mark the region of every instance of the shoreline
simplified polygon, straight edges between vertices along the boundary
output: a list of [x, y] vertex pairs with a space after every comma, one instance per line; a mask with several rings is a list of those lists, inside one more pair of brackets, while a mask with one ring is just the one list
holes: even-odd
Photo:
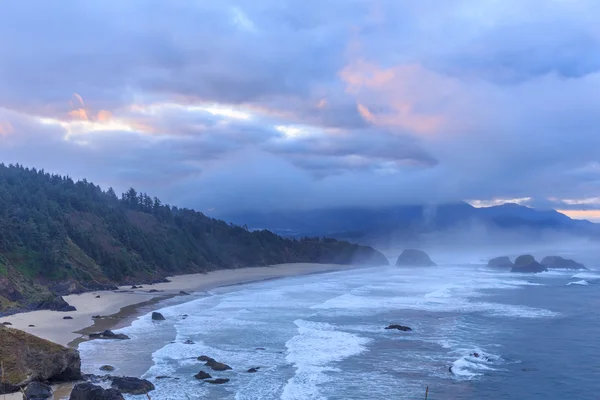
[[[116, 291], [96, 291], [64, 296], [68, 303], [76, 307], [77, 311], [65, 312], [42, 310], [19, 313], [0, 318], [0, 323], [10, 322], [12, 327], [65, 346], [77, 348], [79, 344], [88, 340], [87, 334], [108, 329], [119, 329], [130, 325], [132, 321], [144, 313], [150, 312], [156, 304], [174, 297], [189, 297], [179, 292], [204, 292], [223, 287], [231, 287], [245, 284], [284, 278], [361, 268], [360, 265], [321, 264], [307, 263], [290, 263], [261, 267], [251, 267], [213, 271], [206, 273], [179, 275], [168, 278], [169, 282], [145, 285], [138, 289], [130, 289], [130, 286], [122, 286]], [[95, 320], [91, 317], [101, 315]], [[62, 319], [69, 316], [73, 319]]]

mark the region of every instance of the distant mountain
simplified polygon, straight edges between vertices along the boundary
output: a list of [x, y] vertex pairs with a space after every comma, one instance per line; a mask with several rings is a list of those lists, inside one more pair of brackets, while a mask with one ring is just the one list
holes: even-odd
[[554, 210], [539, 210], [515, 204], [507, 204], [484, 208], [476, 208], [464, 202], [438, 205], [406, 205], [374, 209], [366, 208], [351, 208], [234, 213], [218, 216], [224, 220], [245, 225], [251, 229], [267, 229], [279, 234], [291, 237], [314, 236], [326, 236], [366, 243], [405, 242], [415, 242], [426, 237], [441, 236], [445, 234], [477, 232], [481, 235], [511, 234], [517, 232], [533, 239], [546, 234], [566, 234], [587, 238], [600, 236], [600, 225], [583, 220], [574, 220]]
[[330, 239], [309, 238], [300, 240], [284, 238], [266, 230], [253, 231], [209, 217], [190, 209], [183, 209], [162, 204], [160, 200], [131, 189], [118, 198], [111, 188], [106, 192], [88, 181], [75, 182], [69, 178], [17, 166], [0, 165], [0, 312], [10, 309], [29, 308], [56, 308], [68, 306], [55, 295], [109, 288], [116, 284], [150, 282], [163, 279], [167, 275], [294, 262], [307, 262], [348, 264], [357, 263], [388, 264], [387, 258], [372, 248]]

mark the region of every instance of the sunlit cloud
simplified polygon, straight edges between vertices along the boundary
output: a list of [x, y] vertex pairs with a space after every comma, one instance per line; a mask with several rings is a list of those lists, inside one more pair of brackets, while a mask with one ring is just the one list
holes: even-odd
[[0, 122], [0, 136], [6, 136], [11, 134], [12, 132], [13, 134], [14, 129], [11, 123], [9, 122]]
[[587, 220], [595, 222], [600, 222], [600, 210], [577, 210], [561, 209], [557, 209], [557, 211], [570, 217], [570, 218], [582, 220]]
[[469, 200], [466, 202], [474, 207], [478, 208], [487, 207], [498, 206], [511, 203], [521, 205], [526, 205], [532, 201], [532, 197], [522, 197], [524, 198], [501, 199], [497, 198], [489, 200]]
[[565, 204], [570, 205], [599, 205], [600, 207], [600, 197], [589, 197], [591, 198], [575, 199], [561, 199], [560, 201]]

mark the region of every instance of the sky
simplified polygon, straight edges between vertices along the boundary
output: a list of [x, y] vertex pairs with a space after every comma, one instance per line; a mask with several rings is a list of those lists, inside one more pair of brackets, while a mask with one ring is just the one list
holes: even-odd
[[71, 1], [24, 0], [5, 3], [0, 18], [0, 161], [40, 168], [122, 191], [132, 186], [169, 203], [208, 212], [385, 205], [466, 201], [479, 207], [513, 201], [529, 206], [560, 209], [574, 217], [600, 220], [600, 3], [596, 0], [226, 0], [215, 1], [109, 0]]

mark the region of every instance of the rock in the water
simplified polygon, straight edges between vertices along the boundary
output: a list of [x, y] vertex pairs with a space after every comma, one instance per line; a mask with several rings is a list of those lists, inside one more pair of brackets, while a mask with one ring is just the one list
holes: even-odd
[[530, 273], [537, 273], [547, 271], [547, 268], [542, 265], [536, 261], [534, 257], [530, 255], [520, 255], [515, 261], [514, 266], [511, 270], [511, 272]]
[[70, 305], [60, 296], [53, 295], [42, 301], [32, 304], [31, 303], [31, 308], [35, 310], [48, 310], [59, 311], [63, 312], [76, 311], [75, 307]]
[[393, 324], [388, 326], [384, 329], [390, 330], [394, 330], [407, 331], [412, 331], [412, 329], [410, 327], [396, 324]]
[[199, 373], [194, 376], [197, 379], [202, 380], [207, 379], [211, 379], [212, 377], [211, 375], [206, 372], [202, 370]]
[[185, 341], [184, 344], [195, 344], [195, 342], [189, 339]]
[[157, 312], [153, 312], [152, 315], [151, 319], [157, 321], [161, 320], [165, 320], [165, 318], [161, 313]]
[[230, 381], [230, 379], [222, 378], [217, 378], [219, 379], [209, 380], [204, 381], [213, 384], [222, 384], [226, 383]]
[[62, 318], [65, 320], [71, 320], [74, 318], [70, 316], [66, 316]]
[[34, 381], [72, 381], [81, 379], [81, 363], [78, 351], [64, 347], [19, 330], [0, 326], [0, 360], [2, 360], [4, 374], [3, 383], [22, 386]]
[[27, 385], [24, 391], [24, 400], [45, 400], [53, 397], [51, 387], [45, 384], [35, 381]]
[[217, 361], [216, 360], [212, 358], [205, 355], [202, 355], [198, 357], [197, 360], [200, 361], [207, 363], [209, 362], [213, 363]]
[[589, 269], [582, 264], [575, 261], [571, 259], [566, 259], [562, 257], [558, 256], [547, 256], [541, 261], [541, 265], [547, 268], [554, 269], [560, 269], [581, 270], [585, 270]]
[[499, 268], [512, 268], [514, 265], [510, 258], [506, 256], [502, 256], [504, 257], [497, 257], [489, 260], [487, 265], [488, 267]]
[[396, 266], [434, 266], [436, 265], [424, 251], [413, 249], [405, 249], [402, 253], [397, 259]]
[[80, 383], [75, 386], [72, 391], [69, 400], [124, 400], [124, 398], [118, 390], [114, 389], [105, 389], [99, 386], [87, 382], [85, 383]]
[[211, 362], [210, 361], [206, 363], [206, 366], [210, 367], [212, 370], [217, 371], [222, 371], [231, 370], [232, 368], [226, 364], [219, 362], [215, 362], [217, 361]]
[[102, 372], [103, 371], [111, 372], [115, 370], [115, 367], [114, 367], [110, 365], [104, 365], [99, 368]]
[[167, 379], [171, 378], [170, 376], [162, 375], [161, 376], [157, 376], [156, 379], [160, 380], [161, 379]]
[[4, 394], [8, 394], [18, 392], [20, 391], [20, 387], [16, 385], [5, 383], [0, 382], [0, 395]]
[[117, 334], [115, 333], [110, 330], [105, 330], [104, 332], [100, 333], [93, 333], [88, 335], [90, 339], [106, 339], [125, 340], [130, 339], [130, 337], [126, 335], [121, 333]]
[[154, 385], [150, 381], [133, 377], [113, 377], [112, 380], [111, 386], [119, 390], [124, 393], [133, 394], [145, 394], [155, 389]]
[[259, 372], [257, 371], [261, 368], [259, 367], [254, 367], [249, 369], [248, 368], [247, 373], [254, 373]]

